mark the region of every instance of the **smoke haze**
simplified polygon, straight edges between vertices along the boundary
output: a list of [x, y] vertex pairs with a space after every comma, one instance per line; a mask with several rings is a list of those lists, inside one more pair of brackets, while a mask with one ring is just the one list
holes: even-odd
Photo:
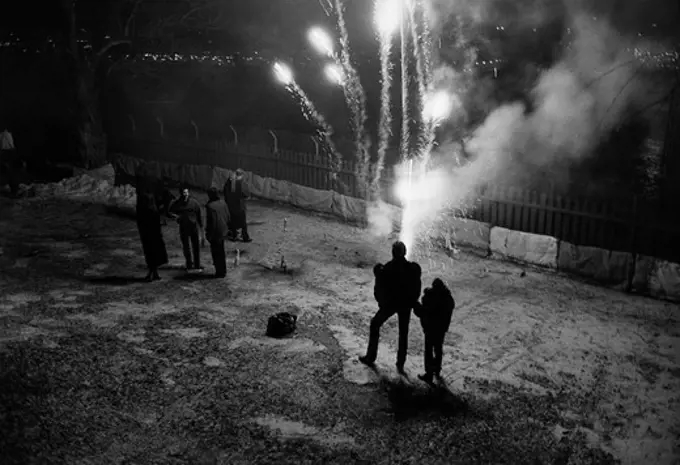
[[[568, 168], [590, 156], [601, 141], [623, 122], [628, 112], [640, 109], [647, 103], [649, 85], [646, 81], [644, 72], [630, 51], [641, 42], [620, 33], [601, 17], [595, 20], [590, 12], [585, 13], [572, 2], [565, 6], [557, 0], [524, 0], [512, 7], [519, 12], [532, 11], [529, 17], [522, 16], [522, 25], [534, 27], [557, 20], [559, 15], [565, 15], [564, 24], [571, 29], [571, 42], [552, 66], [539, 74], [526, 102], [517, 101], [495, 107], [463, 143], [466, 157], [462, 157], [460, 141], [444, 144], [433, 153], [433, 160], [438, 160], [441, 167], [429, 172], [423, 184], [431, 186], [428, 197], [415, 202], [410, 217], [402, 226], [424, 232], [447, 207], [466, 208], [477, 198], [478, 189], [490, 184], [513, 184], [547, 171], [563, 173], [553, 181], [557, 184], [567, 181]], [[508, 14], [504, 5], [511, 3], [492, 0], [473, 2], [432, 0], [432, 15], [441, 18], [459, 14], [478, 22], [494, 21], [501, 17], [520, 18]], [[442, 66], [436, 72], [436, 81], [465, 102], [465, 78], [450, 67]], [[467, 118], [461, 105], [457, 114], [452, 115], [452, 121], [461, 121]], [[467, 157], [467, 162], [458, 168], [445, 167]], [[442, 27], [445, 21], [440, 19], [435, 24]]]

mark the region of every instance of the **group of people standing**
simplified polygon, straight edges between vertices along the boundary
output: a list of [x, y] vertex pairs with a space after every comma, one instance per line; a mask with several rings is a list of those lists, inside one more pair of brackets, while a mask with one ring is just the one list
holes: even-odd
[[192, 196], [188, 186], [181, 186], [178, 199], [158, 180], [151, 177], [141, 168], [137, 181], [137, 200], [136, 211], [137, 223], [148, 272], [146, 280], [150, 282], [161, 279], [158, 270], [169, 261], [162, 231], [163, 216], [175, 219], [179, 226], [179, 233], [185, 259], [185, 266], [187, 271], [195, 270], [202, 271], [200, 250], [203, 242], [207, 241], [210, 246], [216, 278], [224, 278], [227, 274], [225, 240], [237, 240], [240, 232], [241, 239], [245, 242], [251, 242], [247, 226], [247, 200], [251, 195], [242, 169], [237, 169], [225, 184], [223, 190], [224, 199], [220, 198], [219, 189], [211, 188], [208, 192], [209, 201], [205, 206], [205, 223], [202, 214], [203, 206]]
[[[246, 202], [250, 195], [243, 170], [237, 169], [223, 187], [223, 200], [215, 187], [208, 190], [208, 202], [205, 206], [205, 224], [202, 215], [203, 206], [191, 195], [188, 186], [183, 186], [177, 199], [160, 183], [142, 172], [137, 181], [137, 223], [148, 271], [146, 281], [161, 280], [158, 269], [168, 263], [168, 256], [162, 232], [163, 215], [175, 219], [178, 224], [187, 270], [202, 270], [200, 254], [202, 240], [209, 242], [216, 278], [225, 278], [227, 273], [225, 240], [237, 240], [239, 229], [243, 242], [251, 242], [247, 227]], [[392, 245], [392, 259], [385, 264], [376, 264], [373, 270], [375, 278], [374, 296], [378, 304], [378, 311], [371, 320], [368, 347], [365, 355], [358, 358], [363, 363], [372, 367], [377, 359], [380, 331], [384, 323], [394, 315], [398, 316], [399, 336], [396, 366], [398, 371], [403, 374], [408, 351], [408, 335], [412, 309], [420, 319], [425, 339], [424, 356], [425, 373], [418, 377], [428, 383], [441, 375], [444, 339], [450, 325], [455, 302], [450, 291], [440, 278], [434, 279], [431, 287], [425, 289], [421, 299], [421, 268], [418, 263], [407, 260], [406, 245], [399, 240]]]
[[392, 245], [392, 260], [384, 264], [377, 264], [373, 269], [375, 278], [374, 295], [379, 309], [371, 321], [368, 346], [365, 355], [358, 358], [363, 363], [373, 367], [377, 358], [380, 330], [383, 324], [394, 315], [398, 315], [399, 336], [396, 366], [399, 373], [403, 374], [407, 356], [409, 327], [412, 309], [420, 319], [425, 338], [424, 357], [425, 373], [418, 377], [428, 383], [432, 383], [434, 377], [441, 377], [444, 340], [450, 326], [453, 311], [455, 307], [455, 301], [449, 289], [440, 278], [433, 279], [432, 287], [425, 289], [421, 300], [421, 280], [422, 270], [418, 263], [406, 259], [407, 248], [403, 242], [399, 241]]

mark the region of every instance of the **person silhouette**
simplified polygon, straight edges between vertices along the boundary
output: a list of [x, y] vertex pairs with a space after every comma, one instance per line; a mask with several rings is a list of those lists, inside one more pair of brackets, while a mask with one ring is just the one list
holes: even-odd
[[400, 241], [396, 241], [392, 246], [392, 260], [383, 265], [378, 263], [373, 269], [375, 277], [374, 296], [378, 304], [379, 309], [371, 321], [369, 339], [366, 354], [358, 359], [363, 363], [370, 366], [374, 365], [377, 356], [380, 332], [381, 327], [388, 319], [397, 313], [399, 324], [399, 334], [398, 349], [396, 365], [399, 372], [403, 374], [408, 348], [408, 335], [411, 311], [417, 304], [421, 291], [421, 277], [422, 271], [419, 264], [406, 259], [406, 245]]
[[424, 334], [424, 357], [425, 373], [418, 378], [430, 384], [435, 376], [439, 378], [441, 374], [443, 354], [443, 347], [445, 336], [450, 326], [453, 311], [455, 307], [455, 301], [449, 289], [440, 278], [435, 278], [431, 287], [425, 289], [422, 299], [422, 304], [416, 306], [414, 312], [420, 319]]

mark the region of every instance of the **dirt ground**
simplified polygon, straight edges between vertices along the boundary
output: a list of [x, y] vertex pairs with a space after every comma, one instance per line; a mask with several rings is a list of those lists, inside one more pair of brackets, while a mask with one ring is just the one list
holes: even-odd
[[[185, 275], [176, 226], [171, 223], [164, 230], [171, 261], [158, 283], [139, 282], [145, 273], [135, 222], [96, 205], [64, 200], [4, 201], [0, 205], [0, 454], [3, 464], [301, 464], [305, 463], [442, 464], [679, 464], [680, 333], [678, 306], [596, 287], [562, 276], [461, 252], [453, 256], [425, 248], [417, 254], [424, 271], [424, 285], [439, 275], [451, 286], [458, 304], [445, 348], [445, 387], [431, 389], [415, 378], [422, 369], [422, 332], [415, 317], [411, 323], [407, 381], [396, 376], [396, 318], [383, 328], [377, 373], [356, 362], [366, 345], [369, 322], [376, 308], [372, 296], [372, 264], [388, 259], [390, 238], [374, 239], [359, 228], [273, 204], [252, 202], [249, 219], [254, 243], [230, 243], [229, 278], [220, 281]], [[291, 338], [276, 340], [264, 336], [267, 318], [280, 310], [299, 314], [298, 330]], [[289, 274], [266, 268], [279, 263], [283, 253]], [[212, 272], [208, 249], [202, 249], [206, 275]], [[240, 249], [240, 265], [234, 265], [235, 247]]]

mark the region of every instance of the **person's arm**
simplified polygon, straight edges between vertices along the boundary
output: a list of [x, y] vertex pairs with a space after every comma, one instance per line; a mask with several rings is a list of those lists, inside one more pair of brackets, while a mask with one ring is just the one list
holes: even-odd
[[229, 224], [231, 220], [231, 213], [228, 206], [225, 200], [224, 205], [224, 211], [226, 216], [225, 219], [227, 224]]
[[249, 199], [250, 197], [250, 192], [249, 185], [244, 179], [242, 182], [242, 190], [241, 188], [242, 193], [242, 197], [245, 199]]
[[205, 229], [204, 238], [210, 240], [211, 237], [215, 228], [215, 220], [214, 216], [215, 214], [212, 210], [205, 206]]
[[413, 262], [413, 294], [411, 297], [414, 306], [420, 297], [422, 290], [422, 283], [421, 278], [422, 274], [422, 270], [419, 264]]
[[194, 201], [194, 205], [193, 207], [196, 217], [197, 224], [199, 228], [203, 229], [204, 223], [203, 225], [202, 210], [201, 205], [197, 202], [199, 201]]
[[179, 198], [175, 198], [170, 200], [167, 208], [168, 214], [169, 217], [176, 218], [177, 216], [176, 206], [178, 199]]

